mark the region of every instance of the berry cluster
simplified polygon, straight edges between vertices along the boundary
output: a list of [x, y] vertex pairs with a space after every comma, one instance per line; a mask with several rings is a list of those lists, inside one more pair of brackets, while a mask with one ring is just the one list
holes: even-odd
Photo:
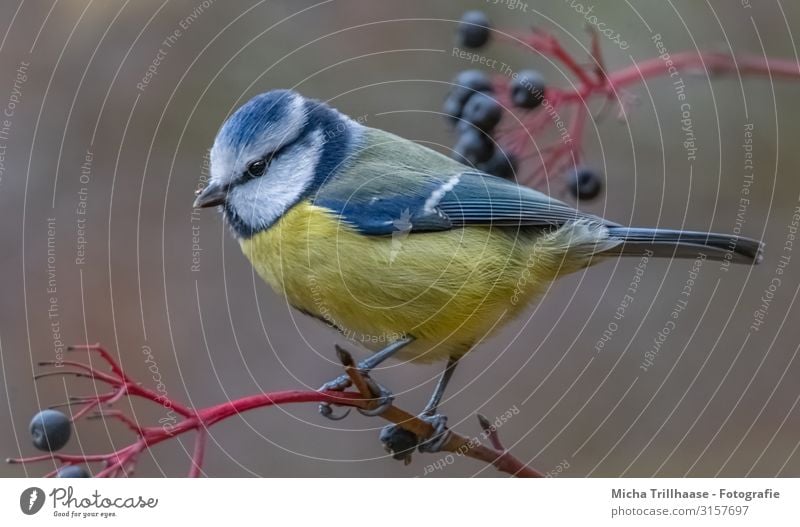
[[502, 107], [492, 94], [492, 85], [488, 76], [479, 70], [468, 70], [460, 73], [453, 81], [453, 88], [444, 103], [444, 111], [453, 124], [459, 136], [453, 149], [453, 157], [463, 163], [488, 173], [501, 177], [512, 178], [516, 167], [515, 158], [498, 147], [491, 135], [502, 117]]
[[[452, 155], [454, 159], [487, 173], [509, 179], [518, 179], [517, 174], [519, 155], [514, 148], [503, 148], [503, 144], [509, 136], [508, 129], [501, 133], [495, 133], [504, 116], [504, 102], [508, 102], [515, 112], [523, 115], [535, 112], [541, 107], [546, 98], [547, 88], [543, 75], [536, 70], [526, 69], [515, 72], [509, 83], [503, 75], [497, 75], [495, 80], [481, 70], [470, 69], [460, 72], [452, 81], [452, 88], [444, 101], [443, 112], [456, 131], [457, 138]], [[459, 46], [474, 49], [487, 45], [491, 35], [490, 21], [482, 11], [468, 11], [462, 17], [457, 30], [457, 38]], [[603, 185], [602, 178], [598, 172], [587, 167], [573, 166], [567, 171], [566, 186], [572, 196], [578, 199], [593, 199], [599, 195]], [[502, 90], [505, 94], [498, 96]]]

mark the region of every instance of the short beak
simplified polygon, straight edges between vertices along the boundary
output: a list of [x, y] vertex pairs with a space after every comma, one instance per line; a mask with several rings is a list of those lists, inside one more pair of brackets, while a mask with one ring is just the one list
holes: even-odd
[[214, 183], [211, 183], [197, 195], [193, 205], [194, 208], [206, 208], [224, 204], [227, 193], [227, 188]]

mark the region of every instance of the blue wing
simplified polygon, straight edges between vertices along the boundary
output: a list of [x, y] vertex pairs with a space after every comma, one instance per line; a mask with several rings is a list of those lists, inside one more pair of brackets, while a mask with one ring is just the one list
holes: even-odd
[[599, 217], [586, 214], [534, 190], [497, 177], [470, 170], [465, 166], [417, 144], [379, 130], [369, 129], [366, 144], [339, 173], [333, 176], [311, 199], [315, 204], [330, 209], [362, 233], [369, 235], [389, 235], [399, 230], [414, 232], [438, 231], [471, 225], [489, 225], [503, 227], [536, 226], [558, 226], [578, 220], [587, 220], [613, 226]]
[[437, 205], [437, 209], [449, 217], [455, 226], [473, 225], [516, 226], [558, 226], [578, 220], [591, 220], [599, 223], [608, 224], [605, 220], [579, 211], [557, 200], [552, 199], [541, 193], [500, 178], [480, 173], [467, 172], [460, 175], [454, 188], [445, 194]]

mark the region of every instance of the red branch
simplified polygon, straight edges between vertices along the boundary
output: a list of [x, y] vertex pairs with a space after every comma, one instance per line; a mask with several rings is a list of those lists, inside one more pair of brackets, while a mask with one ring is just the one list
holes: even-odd
[[[94, 418], [117, 419], [138, 436], [136, 441], [114, 452], [92, 455], [51, 453], [29, 457], [8, 459], [8, 463], [27, 463], [55, 461], [65, 466], [87, 463], [103, 463], [104, 467], [96, 473], [95, 477], [108, 477], [130, 475], [140, 454], [155, 445], [189, 432], [197, 432], [188, 476], [193, 477], [201, 475], [208, 429], [216, 423], [257, 408], [300, 403], [326, 403], [368, 410], [375, 407], [376, 399], [371, 393], [290, 390], [257, 394], [197, 410], [190, 409], [140, 385], [126, 374], [111, 355], [101, 345], [71, 347], [69, 351], [84, 350], [97, 353], [110, 367], [110, 374], [76, 361], [69, 361], [69, 365], [79, 371], [81, 377], [88, 377], [107, 384], [113, 389], [110, 393], [72, 399], [84, 406], [72, 415], [73, 422], [101, 405], [108, 405], [126, 396], [144, 399], [168, 409], [173, 409], [184, 418], [173, 426], [143, 427], [118, 410], [108, 410], [93, 414]], [[485, 446], [451, 431], [443, 449], [492, 464], [499, 470], [519, 477], [542, 477], [541, 473], [519, 461], [504, 450]], [[423, 441], [436, 433], [431, 425], [411, 414], [392, 405], [379, 416], [410, 431]], [[356, 386], [366, 391], [366, 384], [360, 372], [351, 365], [345, 368]], [[74, 370], [38, 374], [36, 378], [48, 377], [55, 374], [76, 375]], [[56, 469], [47, 476], [58, 474]], [[49, 362], [45, 366], [55, 365]]]
[[[545, 93], [546, 106], [531, 110], [514, 109], [514, 115], [505, 115], [498, 130], [497, 139], [503, 149], [515, 155], [523, 163], [533, 162], [531, 168], [518, 171], [518, 180], [533, 187], [552, 192], [547, 186], [549, 175], [580, 164], [582, 155], [583, 129], [589, 116], [588, 108], [591, 100], [596, 99], [618, 104], [622, 116], [629, 97], [625, 90], [649, 78], [668, 75], [669, 71], [665, 58], [656, 57], [610, 72], [605, 69], [596, 32], [590, 31], [592, 38], [590, 64], [584, 65], [566, 51], [554, 36], [540, 29], [534, 29], [532, 34], [498, 34], [498, 38], [548, 57], [561, 64], [576, 78], [576, 85], [568, 88], [548, 87]], [[672, 66], [680, 73], [697, 73], [705, 75], [737, 74], [741, 76], [757, 75], [783, 79], [800, 79], [800, 65], [796, 61], [752, 55], [737, 56], [718, 52], [679, 52], [668, 56]], [[501, 103], [507, 108], [513, 108], [507, 95], [508, 77], [498, 73], [494, 78], [495, 90]], [[545, 147], [535, 144], [547, 130], [568, 131], [568, 139], [563, 136]]]

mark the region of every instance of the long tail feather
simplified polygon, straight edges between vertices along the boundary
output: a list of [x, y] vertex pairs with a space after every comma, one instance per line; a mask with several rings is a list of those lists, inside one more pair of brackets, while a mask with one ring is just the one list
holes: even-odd
[[690, 231], [644, 228], [608, 227], [609, 237], [624, 242], [619, 247], [611, 249], [607, 252], [618, 252], [622, 254], [641, 255], [644, 250], [651, 250], [655, 256], [663, 257], [696, 258], [701, 252], [709, 258], [717, 260], [729, 260], [733, 262], [747, 264], [759, 264], [763, 257], [763, 244], [759, 241], [734, 235]]

